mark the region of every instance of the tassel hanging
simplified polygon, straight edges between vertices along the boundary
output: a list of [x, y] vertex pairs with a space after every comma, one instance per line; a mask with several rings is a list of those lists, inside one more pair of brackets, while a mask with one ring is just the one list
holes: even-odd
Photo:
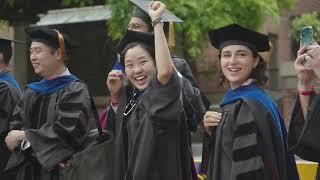
[[174, 25], [172, 20], [170, 20], [169, 23], [169, 38], [168, 36], [169, 40], [168, 39], [169, 43], [169, 47], [171, 51], [175, 46], [175, 38]]
[[270, 49], [268, 54], [265, 60], [265, 61], [267, 65], [270, 61], [273, 51], [273, 43], [272, 45], [271, 41], [269, 41], [269, 45]]

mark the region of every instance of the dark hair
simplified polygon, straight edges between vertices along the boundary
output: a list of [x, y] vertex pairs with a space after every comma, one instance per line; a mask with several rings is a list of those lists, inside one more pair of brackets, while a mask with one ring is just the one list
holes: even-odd
[[[51, 46], [46, 45], [49, 47], [51, 55], [52, 54], [53, 55], [59, 48], [60, 47], [56, 48]], [[67, 55], [69, 55], [66, 47], [65, 52], [65, 56], [64, 63], [66, 66], [69, 56]]]
[[147, 25], [148, 27], [148, 32], [153, 32], [154, 29], [153, 28], [152, 24], [150, 22], [146, 22], [142, 19]]
[[[257, 58], [258, 56], [259, 60], [258, 65], [254, 68], [253, 69], [249, 77], [247, 78], [252, 78], [256, 80], [256, 84], [260, 86], [264, 86], [267, 84], [268, 78], [266, 74], [267, 65], [263, 58], [259, 55], [259, 54], [255, 53], [253, 54], [253, 58]], [[220, 64], [219, 67], [220, 67], [218, 72], [219, 84], [220, 87], [223, 87], [224, 84], [227, 80], [222, 71], [221, 66]], [[221, 60], [221, 53], [219, 56], [219, 63]]]
[[145, 51], [146, 50], [153, 59], [154, 61], [155, 59], [155, 51], [153, 47], [151, 47], [143, 42], [133, 42], [128, 44], [127, 44], [125, 48], [122, 51], [120, 55], [120, 61], [123, 67], [125, 68], [125, 62], [124, 60], [126, 52], [130, 49], [138, 46], [142, 47]]
[[12, 49], [11, 45], [9, 46], [4, 46], [0, 48], [0, 53], [4, 54], [3, 55], [3, 59], [5, 64], [9, 64], [9, 62], [12, 56]]

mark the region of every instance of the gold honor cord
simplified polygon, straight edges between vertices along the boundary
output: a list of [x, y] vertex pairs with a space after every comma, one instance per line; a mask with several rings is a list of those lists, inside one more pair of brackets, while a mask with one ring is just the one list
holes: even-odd
[[63, 36], [58, 30], [54, 29], [57, 33], [58, 34], [58, 38], [61, 54], [63, 59], [65, 59], [66, 58], [65, 45], [64, 37]]

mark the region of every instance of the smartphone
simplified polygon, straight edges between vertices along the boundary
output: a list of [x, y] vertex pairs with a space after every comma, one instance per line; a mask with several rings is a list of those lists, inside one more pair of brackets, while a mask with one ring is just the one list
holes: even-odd
[[313, 38], [313, 30], [311, 26], [305, 26], [307, 27], [303, 27], [301, 30], [300, 41], [300, 48], [302, 47], [311, 45]]

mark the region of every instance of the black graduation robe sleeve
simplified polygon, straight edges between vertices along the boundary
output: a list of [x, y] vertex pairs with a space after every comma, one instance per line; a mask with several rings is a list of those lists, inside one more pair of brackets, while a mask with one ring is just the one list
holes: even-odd
[[[162, 85], [157, 79], [155, 74], [142, 98], [141, 102], [146, 109], [148, 113], [148, 117], [152, 120], [153, 124], [157, 126], [161, 126], [165, 128], [179, 128], [180, 123], [179, 120], [179, 112], [175, 112], [180, 107], [170, 108], [174, 104], [180, 101], [181, 88], [180, 81], [181, 79], [175, 71], [169, 81], [166, 85]], [[181, 103], [177, 103], [181, 105]]]
[[183, 107], [186, 114], [188, 127], [189, 131], [191, 131], [195, 132], [197, 129], [199, 124], [202, 122], [203, 116], [205, 113], [205, 107], [203, 103], [201, 94], [199, 89], [191, 85], [190, 81], [183, 77], [182, 80], [182, 91]]
[[87, 87], [83, 83], [77, 82], [73, 82], [73, 84], [68, 87], [62, 95], [60, 101], [56, 102], [56, 109], [48, 109], [48, 111], [55, 111], [57, 118], [52, 122], [48, 121], [42, 125], [40, 129], [31, 129], [25, 130], [26, 138], [30, 143], [32, 150], [40, 164], [47, 169], [52, 169], [56, 165], [61, 162], [68, 159], [74, 152], [78, 151], [81, 145], [87, 137], [89, 118], [91, 114], [91, 106]]
[[230, 179], [259, 179], [259, 178], [263, 179], [264, 163], [263, 161], [261, 149], [259, 149], [258, 144], [260, 139], [258, 137], [258, 127], [256, 118], [252, 112], [251, 108], [248, 104], [244, 102], [241, 106], [236, 117], [235, 122], [234, 132], [233, 136], [234, 138], [232, 150], [232, 163], [230, 171]]
[[0, 101], [2, 105], [0, 107], [0, 132], [1, 136], [6, 135], [6, 133], [9, 129], [9, 124], [12, 113], [14, 108], [20, 97], [20, 95], [16, 93], [12, 93], [12, 92], [11, 88], [4, 82], [0, 82]]
[[310, 98], [310, 104], [307, 111], [307, 115], [306, 120], [304, 118], [299, 98], [298, 96], [292, 113], [290, 126], [289, 129], [288, 142], [289, 146], [289, 150], [293, 152], [302, 158], [306, 160], [320, 162], [320, 145], [319, 141], [320, 133], [320, 123], [319, 119], [320, 115], [320, 95], [317, 95]]
[[15, 106], [19, 100], [21, 95], [19, 91], [19, 90], [14, 87], [3, 81], [0, 81], [0, 103], [1, 101], [0, 110], [0, 155], [0, 170], [1, 172], [4, 168], [10, 156], [10, 153], [6, 146], [5, 139], [6, 136], [9, 130], [9, 126], [11, 117]]

